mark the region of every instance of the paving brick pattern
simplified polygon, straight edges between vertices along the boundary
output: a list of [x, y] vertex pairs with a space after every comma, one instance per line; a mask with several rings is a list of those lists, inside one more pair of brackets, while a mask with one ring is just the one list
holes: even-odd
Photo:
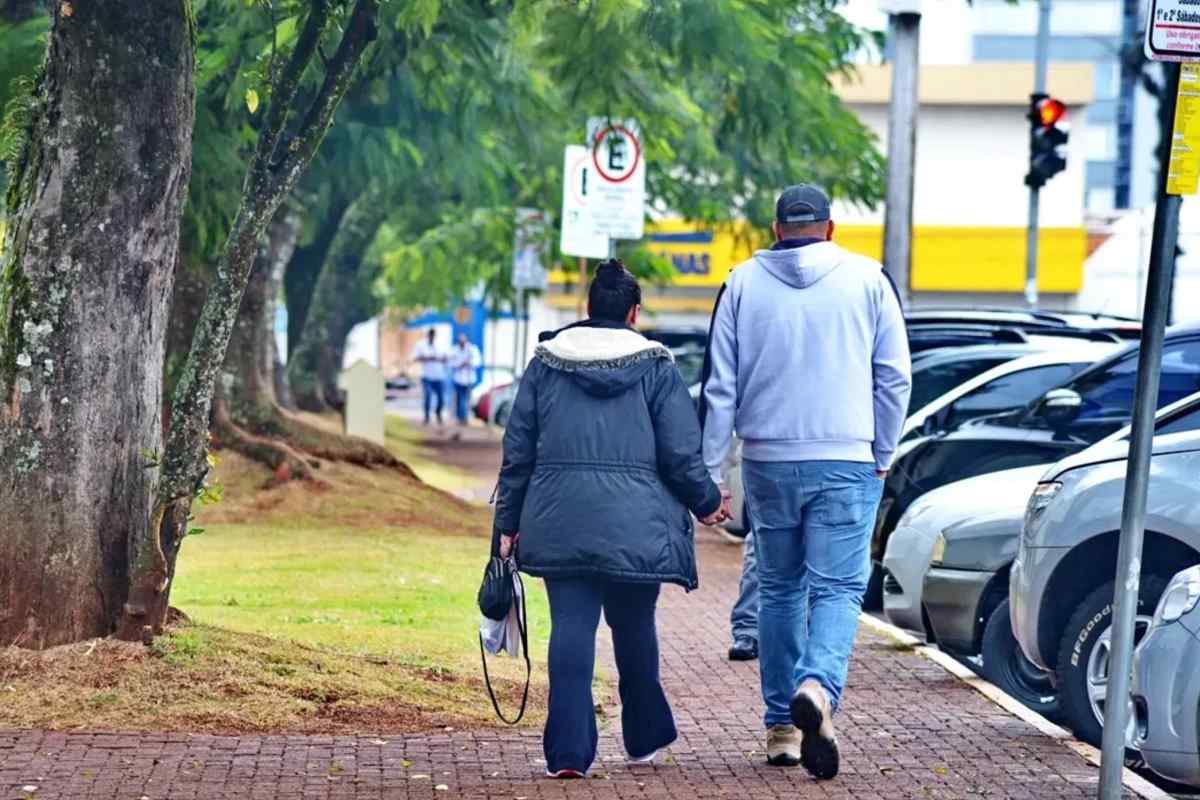
[[690, 595], [674, 589], [665, 591], [660, 616], [664, 674], [677, 716], [681, 737], [659, 765], [625, 766], [615, 732], [618, 709], [605, 707], [611, 723], [602, 736], [601, 758], [588, 781], [560, 782], [543, 779], [540, 731], [527, 729], [412, 735], [214, 737], [180, 734], [0, 732], [0, 800], [35, 798], [70, 800], [279, 800], [287, 799], [370, 800], [464, 797], [538, 800], [554, 798], [851, 798], [858, 800], [1010, 798], [1067, 800], [1095, 796], [1097, 771], [1069, 750], [1011, 716], [922, 657], [872, 633], [861, 632], [840, 723], [844, 772], [835, 782], [815, 783], [800, 769], [774, 769], [763, 764], [757, 665], [726, 662], [727, 612], [737, 585], [737, 549], [708, 541], [701, 547], [702, 589]]

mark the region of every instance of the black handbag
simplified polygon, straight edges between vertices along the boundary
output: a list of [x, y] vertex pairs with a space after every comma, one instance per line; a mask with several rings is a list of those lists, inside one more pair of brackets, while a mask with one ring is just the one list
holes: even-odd
[[495, 621], [501, 621], [506, 618], [512, 606], [514, 597], [513, 586], [514, 565], [511, 559], [503, 559], [498, 556], [494, 556], [489, 559], [477, 597], [478, 606], [483, 615]]
[[518, 626], [526, 671], [526, 678], [520, 708], [516, 717], [511, 720], [504, 716], [490, 680], [482, 634], [479, 634], [479, 644], [486, 687], [494, 709], [500, 720], [510, 725], [517, 725], [525, 714], [530, 688], [532, 667], [529, 655], [527, 617], [524, 588], [514, 559], [504, 559], [493, 555], [486, 567], [477, 599], [481, 613], [489, 619], [499, 622], [507, 617], [515, 601], [513, 585], [514, 580], [521, 584], [521, 604], [518, 610]]

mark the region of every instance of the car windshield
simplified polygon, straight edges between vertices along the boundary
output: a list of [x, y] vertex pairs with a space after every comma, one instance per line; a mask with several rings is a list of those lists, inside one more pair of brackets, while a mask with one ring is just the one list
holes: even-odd
[[[1083, 406], [1078, 419], [1082, 421], [1108, 419], [1127, 420], [1131, 415], [1136, 387], [1138, 359], [1135, 354], [1121, 360], [1107, 368], [1081, 377], [1072, 388], [1082, 397]], [[1166, 344], [1164, 349], [1158, 401], [1159, 408], [1182, 399], [1200, 390], [1200, 340], [1188, 340]]]
[[908, 411], [910, 415], [950, 391], [976, 376], [1008, 360], [1007, 358], [994, 356], [981, 356], [948, 362], [940, 361], [928, 363], [914, 367], [912, 392]]

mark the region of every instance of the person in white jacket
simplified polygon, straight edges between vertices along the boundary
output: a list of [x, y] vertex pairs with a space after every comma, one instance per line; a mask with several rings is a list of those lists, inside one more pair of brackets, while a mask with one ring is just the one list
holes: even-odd
[[470, 340], [464, 331], [459, 336], [449, 355], [449, 364], [455, 395], [455, 408], [456, 418], [460, 426], [466, 426], [469, 421], [469, 402], [471, 390], [476, 382], [478, 368], [481, 366], [482, 358], [479, 348]]
[[783, 191], [776, 205], [775, 244], [734, 269], [715, 309], [709, 347], [710, 374], [704, 388], [704, 458], [715, 480], [722, 482], [721, 467], [736, 430], [743, 443], [743, 477], [757, 551], [760, 586], [759, 645], [769, 763], [782, 766], [804, 765], [817, 779], [833, 778], [839, 771], [839, 753], [832, 717], [841, 699], [870, 568], [869, 542], [884, 481], [900, 436], [911, 387], [911, 366], [904, 322], [897, 298], [878, 262], [849, 252], [831, 242], [834, 226], [826, 193], [803, 183]]

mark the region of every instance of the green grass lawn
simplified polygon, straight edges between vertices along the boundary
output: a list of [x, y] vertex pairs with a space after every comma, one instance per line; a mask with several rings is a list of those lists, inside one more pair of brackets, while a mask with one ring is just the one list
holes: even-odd
[[[172, 602], [196, 622], [280, 637], [360, 655], [374, 655], [423, 667], [461, 671], [478, 670], [478, 615], [475, 598], [487, 552], [485, 539], [392, 528], [348, 529], [250, 524], [218, 526], [189, 542], [180, 559]], [[536, 655], [543, 660], [548, 634], [548, 612], [541, 582], [527, 578], [529, 613]]]

